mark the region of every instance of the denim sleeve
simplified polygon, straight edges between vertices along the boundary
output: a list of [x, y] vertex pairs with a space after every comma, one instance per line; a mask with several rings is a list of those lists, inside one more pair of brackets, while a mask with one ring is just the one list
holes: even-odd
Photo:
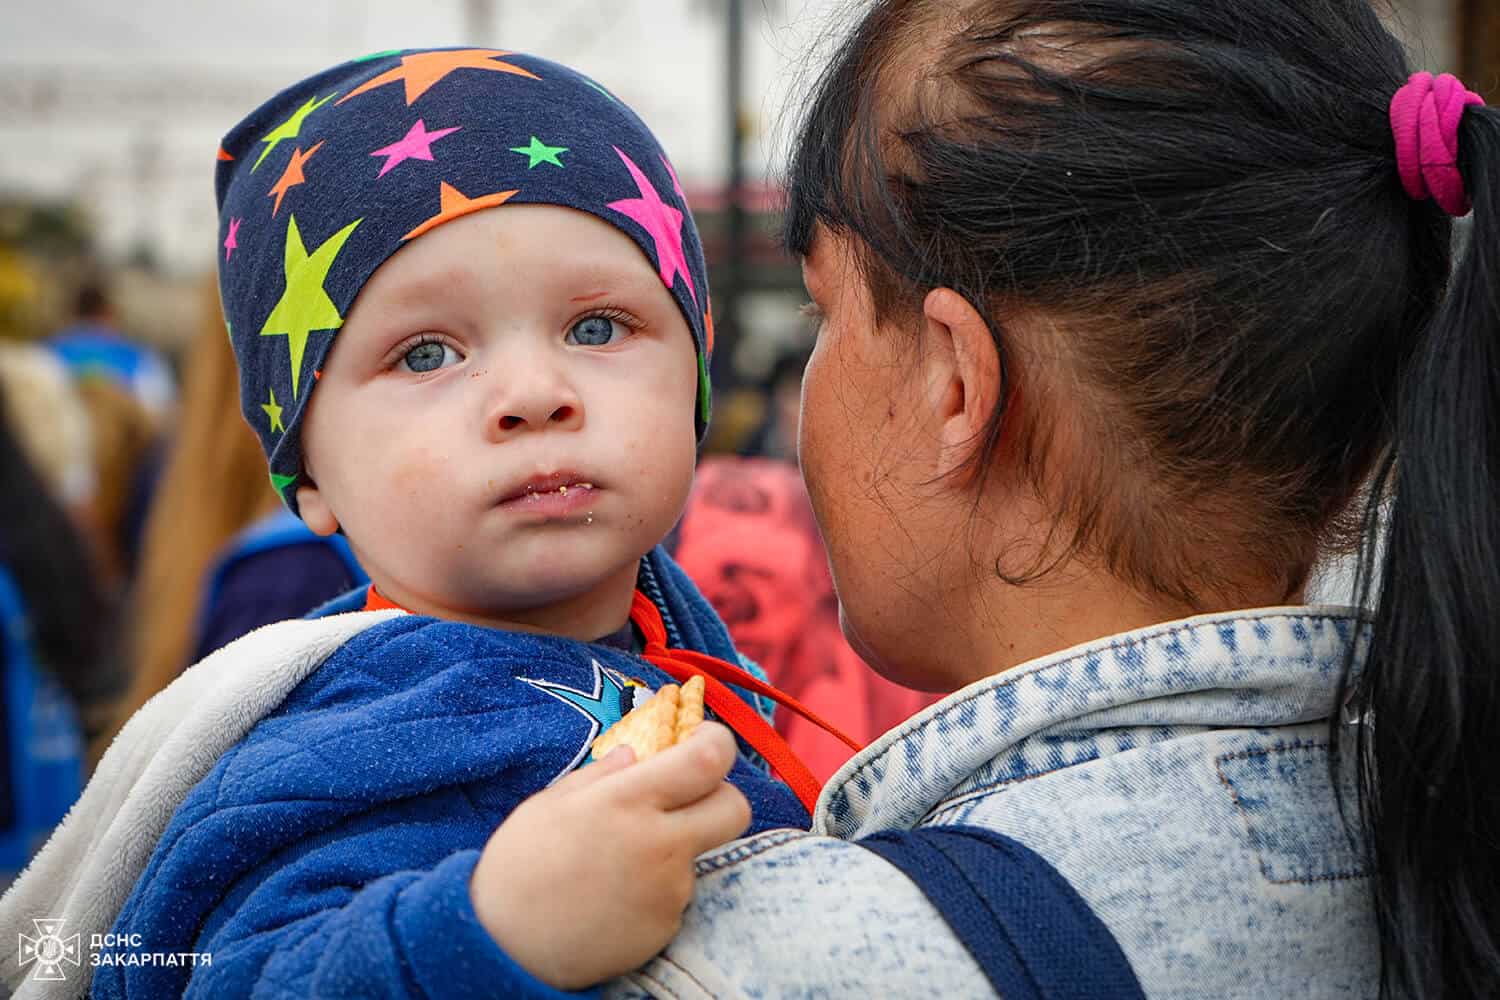
[[836, 839], [791, 831], [777, 831], [736, 842], [698, 860], [698, 888], [679, 935], [662, 955], [642, 969], [605, 986], [604, 995], [612, 1000], [647, 997], [986, 996], [993, 993], [979, 966], [920, 889], [896, 869], [868, 850]]

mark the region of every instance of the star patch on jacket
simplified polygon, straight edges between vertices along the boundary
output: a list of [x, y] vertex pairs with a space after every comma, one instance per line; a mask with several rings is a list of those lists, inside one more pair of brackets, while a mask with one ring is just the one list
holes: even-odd
[[557, 780], [583, 764], [589, 757], [592, 744], [597, 737], [616, 723], [638, 705], [648, 700], [654, 692], [644, 682], [602, 665], [592, 657], [590, 663], [593, 676], [592, 691], [587, 692], [551, 681], [521, 677], [517, 679], [549, 695], [576, 710], [590, 722], [590, 728], [574, 758], [552, 781]]

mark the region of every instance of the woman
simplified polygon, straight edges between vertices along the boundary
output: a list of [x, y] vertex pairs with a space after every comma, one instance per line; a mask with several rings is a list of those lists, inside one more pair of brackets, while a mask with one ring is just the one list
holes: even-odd
[[[1417, 76], [1365, 0], [993, 0], [964, 4], [890, 0], [874, 4], [822, 77], [792, 163], [788, 234], [823, 322], [805, 381], [799, 450], [852, 644], [883, 675], [911, 686], [958, 691], [866, 748], [824, 790], [811, 834], [769, 833], [699, 858], [695, 903], [665, 955], [613, 989], [662, 995], [1042, 995], [1315, 996], [1500, 996], [1500, 805], [1493, 734], [1500, 725], [1500, 551], [1500, 295], [1500, 118], [1450, 78]], [[633, 773], [600, 767], [539, 796], [498, 830], [515, 852], [570, 854], [557, 831], [587, 816], [603, 830]], [[610, 902], [555, 888], [547, 898], [557, 923], [530, 927], [553, 951], [527, 951], [526, 928], [499, 928], [497, 940], [535, 972], [588, 959], [568, 946]], [[1360, 598], [1374, 613], [1302, 605], [1311, 566], [1373, 530], [1388, 510], [1387, 551], [1364, 551]], [[471, 895], [501, 914], [544, 891], [547, 864], [488, 871], [481, 861]], [[973, 882], [968, 909], [928, 901], [942, 880]], [[1474, 199], [1469, 245], [1455, 255], [1449, 238]], [[963, 860], [974, 842], [995, 847], [984, 866]], [[678, 775], [656, 759], [636, 766], [665, 781]], [[652, 923], [607, 913], [619, 934]]]

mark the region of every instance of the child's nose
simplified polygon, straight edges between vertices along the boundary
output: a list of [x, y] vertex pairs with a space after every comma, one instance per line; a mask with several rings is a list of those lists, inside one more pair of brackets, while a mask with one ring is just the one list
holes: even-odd
[[501, 416], [499, 420], [499, 429], [503, 431], [510, 431], [529, 424], [553, 426], [567, 426], [576, 422], [581, 411], [570, 405], [564, 405], [558, 407], [546, 417], [545, 422], [529, 417], [523, 413], [511, 413]]
[[548, 373], [533, 373], [516, 377], [501, 375], [497, 382], [501, 383], [492, 399], [487, 422], [493, 434], [508, 436], [527, 430], [554, 429], [558, 430], [575, 429], [582, 426], [584, 412], [582, 402], [577, 393], [566, 381]]

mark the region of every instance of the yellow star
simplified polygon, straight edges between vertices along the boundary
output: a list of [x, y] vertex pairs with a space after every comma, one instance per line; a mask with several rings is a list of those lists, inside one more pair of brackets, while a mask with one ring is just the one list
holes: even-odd
[[270, 429], [271, 433], [284, 432], [285, 428], [282, 422], [282, 407], [277, 405], [274, 388], [270, 388], [270, 403], [260, 405], [270, 419]]
[[355, 220], [330, 237], [309, 256], [292, 214], [289, 218], [284, 257], [285, 290], [261, 329], [260, 336], [287, 336], [290, 355], [293, 398], [297, 398], [303, 357], [308, 337], [313, 331], [332, 331], [342, 326], [342, 317], [324, 289], [323, 284], [330, 268], [345, 243], [362, 219]]
[[297, 138], [303, 123], [310, 114], [333, 98], [335, 93], [321, 99], [311, 98], [305, 103], [285, 121], [259, 140], [267, 145], [265, 149], [252, 167], [252, 173], [281, 140]]

